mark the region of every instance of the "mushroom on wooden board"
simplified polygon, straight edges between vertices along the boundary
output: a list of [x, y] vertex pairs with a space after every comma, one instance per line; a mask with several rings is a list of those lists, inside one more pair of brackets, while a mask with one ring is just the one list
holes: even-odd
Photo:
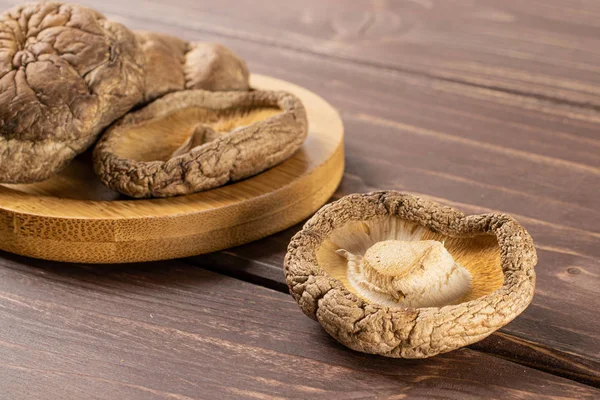
[[56, 174], [76, 156], [90, 147], [105, 128], [137, 105], [142, 105], [170, 92], [187, 89], [228, 90], [249, 90], [248, 71], [246, 63], [222, 45], [207, 43], [190, 43], [167, 35], [142, 32], [135, 34], [122, 25], [108, 20], [101, 14], [89, 8], [65, 3], [51, 2], [20, 5], [0, 15], [0, 29], [3, 39], [0, 45], [0, 183], [30, 183], [44, 180]]
[[117, 191], [133, 197], [165, 197], [192, 193], [213, 188], [257, 174], [287, 159], [299, 149], [307, 135], [308, 127], [306, 112], [298, 97], [285, 92], [260, 91], [240, 92], [210, 92], [202, 90], [189, 90], [168, 94], [142, 109], [127, 115], [111, 127], [103, 136], [94, 150], [94, 169], [105, 185]]
[[307, 222], [301, 231], [292, 238], [284, 264], [287, 283], [293, 296], [304, 313], [320, 322], [327, 332], [343, 344], [357, 351], [399, 358], [425, 358], [470, 344], [486, 337], [515, 318], [529, 305], [534, 295], [536, 254], [531, 237], [512, 217], [501, 214], [490, 214], [467, 216], [452, 208], [406, 194], [390, 191], [348, 196], [324, 207]]
[[40, 181], [48, 178], [64, 167], [70, 160], [90, 146], [103, 129], [143, 99], [144, 85], [143, 55], [134, 34], [122, 25], [106, 20], [103, 15], [86, 7], [60, 3], [36, 3], [18, 6], [0, 16], [0, 31], [2, 38], [0, 45], [0, 183], [24, 183]]
[[148, 103], [168, 93], [186, 89], [200, 89], [212, 91], [246, 91], [250, 90], [249, 81], [249, 72], [245, 61], [224, 46], [215, 43], [193, 42], [187, 42], [176, 37], [164, 34], [149, 32], [137, 32], [136, 35], [140, 43], [145, 59], [145, 87], [144, 102]]

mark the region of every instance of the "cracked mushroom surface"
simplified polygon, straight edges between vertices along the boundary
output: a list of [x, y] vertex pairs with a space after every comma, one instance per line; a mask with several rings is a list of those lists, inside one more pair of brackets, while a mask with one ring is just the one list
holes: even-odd
[[143, 57], [134, 34], [120, 24], [106, 20], [102, 14], [82, 6], [51, 2], [20, 5], [0, 15], [0, 148], [0, 183], [24, 183], [40, 181], [52, 176], [73, 158], [91, 145], [102, 130], [143, 98], [144, 82]]
[[453, 208], [403, 193], [389, 191], [347, 196], [323, 208], [312, 217], [290, 242], [284, 264], [286, 280], [292, 294], [305, 314], [319, 321], [326, 331], [343, 344], [357, 351], [399, 358], [424, 358], [447, 352], [483, 339], [518, 316], [530, 303], [534, 295], [536, 254], [532, 240], [527, 231], [510, 216], [502, 214], [465, 215]]
[[164, 197], [187, 194], [210, 189], [257, 174], [282, 162], [295, 153], [305, 140], [308, 130], [306, 111], [298, 98], [286, 92], [264, 91], [236, 92], [208, 92], [201, 89], [171, 93], [153, 102], [141, 110], [128, 114], [109, 129], [97, 144], [94, 153], [94, 169], [105, 185], [124, 194], [137, 198]]
[[218, 44], [204, 43], [190, 43], [168, 35], [143, 32], [135, 34], [121, 24], [109, 21], [102, 14], [86, 7], [58, 2], [21, 4], [0, 16], [0, 161], [0, 183], [30, 183], [44, 180], [56, 174], [74, 158], [92, 145], [104, 129], [135, 106], [144, 104], [170, 92], [187, 89], [228, 90], [249, 90], [247, 65], [230, 50]]
[[136, 35], [145, 57], [145, 85], [144, 104], [152, 101], [168, 93], [189, 89], [199, 89], [213, 91], [250, 91], [248, 68], [244, 60], [239, 57], [229, 49], [219, 44], [198, 42], [188, 42], [169, 35], [150, 32], [137, 32]]

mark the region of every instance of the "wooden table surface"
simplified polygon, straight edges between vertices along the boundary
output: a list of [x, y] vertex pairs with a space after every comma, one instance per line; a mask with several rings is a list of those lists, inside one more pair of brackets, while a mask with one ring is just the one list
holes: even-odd
[[[467, 213], [498, 211], [513, 214], [532, 234], [539, 254], [537, 289], [533, 303], [520, 317], [481, 343], [431, 359], [414, 361], [388, 359], [355, 353], [336, 343], [313, 321], [303, 315], [287, 292], [281, 267], [287, 243], [300, 226], [243, 247], [183, 260], [142, 264], [104, 266], [60, 264], [0, 253], [0, 399], [121, 398], [125, 399], [334, 398], [600, 398], [600, 12], [600, 2], [591, 0], [390, 0], [282, 1], [260, 0], [82, 0], [133, 29], [157, 30], [193, 40], [222, 42], [246, 58], [252, 71], [295, 82], [322, 95], [340, 110], [346, 127], [346, 175], [334, 198], [350, 193], [384, 189], [407, 191], [452, 205]], [[0, 0], [4, 9], [17, 1]]]

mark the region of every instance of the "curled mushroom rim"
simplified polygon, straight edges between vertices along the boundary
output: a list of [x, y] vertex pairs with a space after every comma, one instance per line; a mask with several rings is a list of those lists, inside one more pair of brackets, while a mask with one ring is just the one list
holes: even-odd
[[[166, 197], [193, 193], [214, 188], [255, 175], [280, 163], [290, 157], [300, 148], [308, 133], [308, 122], [305, 108], [297, 97], [287, 92], [254, 90], [249, 92], [210, 92], [202, 90], [187, 90], [169, 94], [133, 113], [127, 115], [108, 130], [97, 145], [94, 154], [94, 169], [106, 186], [125, 194], [136, 198]], [[276, 114], [230, 131], [183, 154], [164, 160], [145, 161], [122, 157], [116, 152], [119, 141], [127, 138], [127, 130], [156, 118], [167, 117], [181, 109], [202, 108], [219, 112], [250, 109], [256, 107], [274, 107], [280, 109]]]
[[[319, 321], [325, 330], [338, 341], [350, 348], [362, 352], [398, 358], [425, 358], [456, 349], [483, 339], [518, 316], [532, 301], [535, 288], [535, 266], [537, 258], [532, 239], [525, 229], [509, 215], [494, 213], [468, 216], [450, 207], [411, 195], [393, 191], [384, 191], [350, 195], [321, 208], [290, 241], [284, 263], [284, 271], [290, 292], [306, 315]], [[446, 236], [466, 238], [482, 235], [494, 235], [497, 239], [504, 282], [500, 288], [486, 295], [467, 302], [439, 307], [415, 308], [389, 307], [366, 301], [352, 292], [340, 281], [328, 275], [318, 264], [317, 251], [326, 239], [337, 229], [352, 221], [364, 221], [386, 216], [395, 216]]]

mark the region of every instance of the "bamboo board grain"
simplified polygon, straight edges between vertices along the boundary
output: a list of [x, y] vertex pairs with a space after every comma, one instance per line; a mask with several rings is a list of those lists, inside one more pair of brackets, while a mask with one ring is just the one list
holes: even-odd
[[293, 84], [264, 76], [255, 76], [251, 77], [253, 86], [261, 89], [284, 90], [296, 94], [306, 106], [309, 119], [309, 135], [303, 147], [291, 158], [278, 166], [254, 177], [213, 190], [190, 195], [165, 199], [139, 200], [125, 199], [101, 185], [89, 169], [89, 162], [84, 155], [58, 176], [36, 185], [0, 185], [0, 249], [27, 256], [59, 261], [97, 263], [121, 263], [175, 258], [215, 251], [249, 242], [290, 227], [313, 213], [333, 194], [341, 179], [344, 170], [343, 125], [337, 112], [324, 100], [315, 94]]

